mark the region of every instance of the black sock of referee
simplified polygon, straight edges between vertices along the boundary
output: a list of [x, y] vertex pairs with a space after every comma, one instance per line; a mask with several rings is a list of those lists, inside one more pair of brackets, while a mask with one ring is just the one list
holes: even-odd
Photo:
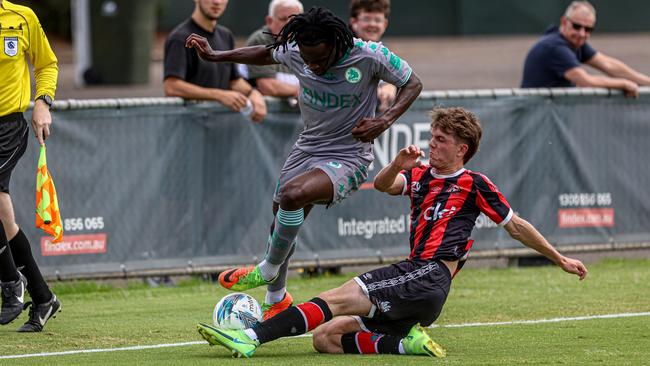
[[8, 243], [4, 229], [2, 224], [0, 221], [0, 282], [11, 282], [15, 281], [19, 279], [18, 271], [13, 258], [12, 251]]
[[32, 300], [36, 304], [42, 304], [51, 300], [52, 294], [49, 288], [44, 280], [40, 271], [33, 257], [29, 241], [20, 228], [15, 237], [9, 241], [9, 245], [13, 254], [16, 265], [23, 268], [21, 271], [28, 281], [27, 288]]
[[317, 297], [307, 302], [291, 307], [266, 321], [258, 323], [252, 328], [258, 338], [260, 344], [275, 340], [279, 338], [303, 334], [332, 319], [332, 314], [327, 303], [323, 300]]

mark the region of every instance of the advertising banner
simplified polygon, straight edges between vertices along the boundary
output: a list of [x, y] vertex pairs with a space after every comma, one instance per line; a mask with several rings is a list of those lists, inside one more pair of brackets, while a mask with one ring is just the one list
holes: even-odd
[[[18, 223], [30, 238], [36, 257], [47, 274], [70, 274], [161, 269], [220, 264], [252, 263], [264, 255], [272, 217], [272, 197], [279, 171], [303, 126], [298, 111], [273, 101], [264, 124], [254, 124], [238, 113], [231, 113], [214, 104], [156, 105], [127, 108], [90, 108], [53, 111], [52, 136], [47, 140], [48, 167], [56, 184], [65, 235], [58, 245], [34, 227], [35, 172], [39, 144], [32, 138], [27, 152], [14, 171], [10, 188]], [[422, 98], [374, 143], [375, 157], [367, 183], [339, 205], [314, 207], [299, 235], [295, 259], [344, 259], [380, 256], [404, 256], [408, 255], [409, 198], [385, 195], [372, 189], [372, 179], [405, 145], [414, 144], [426, 149], [430, 135], [428, 114], [434, 106], [463, 106], [479, 115], [484, 131], [479, 151], [466, 168], [484, 173], [498, 186], [517, 213], [535, 225], [555, 245], [648, 241], [650, 216], [650, 197], [642, 190], [650, 185], [650, 173], [644, 160], [650, 155], [650, 98], [644, 94], [636, 100], [615, 96], [516, 96], [493, 98]], [[473, 251], [522, 246], [482, 214], [471, 237], [475, 240]]]

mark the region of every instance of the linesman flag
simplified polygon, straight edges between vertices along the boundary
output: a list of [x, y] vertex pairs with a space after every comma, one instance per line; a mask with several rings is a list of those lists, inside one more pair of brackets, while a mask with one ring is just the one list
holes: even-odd
[[47, 167], [46, 156], [46, 148], [44, 144], [40, 148], [40, 154], [38, 162], [38, 167], [36, 181], [36, 227], [42, 229], [47, 233], [54, 236], [53, 244], [62, 241], [63, 231], [57, 197], [54, 183]]

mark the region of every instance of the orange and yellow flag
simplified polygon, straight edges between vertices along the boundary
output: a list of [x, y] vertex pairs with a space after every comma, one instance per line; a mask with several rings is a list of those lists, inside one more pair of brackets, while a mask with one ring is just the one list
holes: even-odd
[[40, 154], [38, 162], [38, 167], [36, 180], [36, 227], [42, 229], [47, 233], [54, 236], [53, 243], [57, 243], [62, 240], [63, 230], [56, 192], [53, 180], [47, 168], [46, 155], [46, 149], [44, 143], [40, 149]]

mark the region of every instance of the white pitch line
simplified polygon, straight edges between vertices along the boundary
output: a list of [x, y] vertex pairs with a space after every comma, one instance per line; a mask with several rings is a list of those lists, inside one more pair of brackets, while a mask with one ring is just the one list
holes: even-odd
[[439, 325], [433, 324], [428, 328], [452, 328], [467, 327], [490, 326], [506, 325], [529, 324], [537, 324], [570, 321], [577, 321], [597, 319], [603, 319], [620, 318], [631, 317], [650, 316], [650, 312], [643, 312], [639, 313], [630, 313], [610, 314], [587, 316], [575, 317], [557, 318], [533, 320], [524, 320], [516, 321], [498, 322], [476, 323], [465, 323], [459, 324]]
[[122, 347], [118, 348], [100, 349], [73, 350], [69, 351], [55, 352], [17, 355], [0, 356], [0, 359], [13, 359], [20, 358], [39, 357], [56, 356], [77, 354], [90, 353], [112, 352], [121, 351], [139, 350], [174, 347], [179, 347], [193, 345], [205, 344], [205, 341], [192, 341], [194, 342], [189, 342], [165, 344], [138, 346]]
[[[610, 314], [587, 316], [559, 318], [532, 320], [526, 320], [502, 322], [469, 323], [442, 325], [431, 325], [430, 328], [456, 328], [467, 327], [490, 326], [508, 325], [529, 324], [537, 324], [570, 321], [578, 321], [598, 319], [608, 319], [634, 317], [650, 316], [650, 312], [641, 312], [639, 313], [630, 313]], [[98, 349], [76, 350], [57, 352], [42, 353], [0, 356], [0, 359], [11, 359], [37, 357], [43, 357], [69, 355], [76, 354], [126, 351], [189, 346], [205, 344], [205, 341], [196, 341], [190, 342], [150, 345], [124, 347], [116, 348]], [[310, 337], [312, 334], [305, 334], [297, 337]]]

